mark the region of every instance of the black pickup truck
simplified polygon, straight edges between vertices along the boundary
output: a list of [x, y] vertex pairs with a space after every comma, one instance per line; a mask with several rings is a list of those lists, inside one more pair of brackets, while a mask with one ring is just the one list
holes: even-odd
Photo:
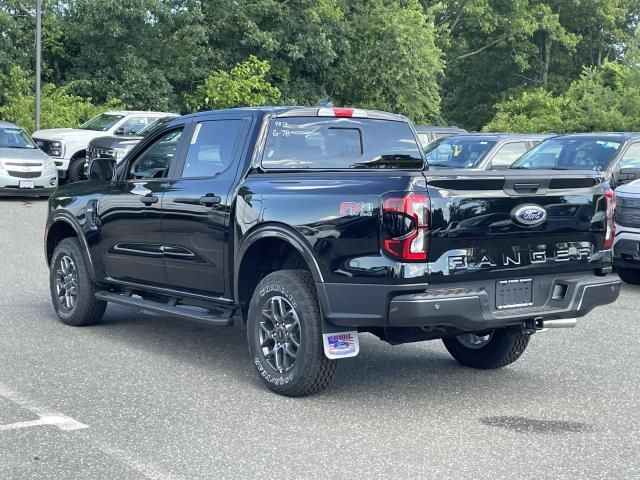
[[569, 327], [595, 307], [617, 300], [621, 280], [611, 272], [614, 196], [594, 171], [428, 171], [414, 128], [405, 117], [382, 112], [341, 108], [265, 107], [214, 111], [176, 118], [138, 144], [117, 168], [112, 159], [93, 159], [89, 167], [90, 180], [61, 187], [50, 199], [45, 241], [53, 305], [59, 318], [68, 325], [90, 325], [100, 320], [109, 302], [217, 325], [229, 325], [241, 318], [246, 324], [251, 362], [267, 386], [278, 393], [296, 397], [318, 392], [328, 384], [339, 360], [359, 353], [358, 333], [369, 332], [392, 344], [439, 339], [461, 364], [486, 370], [505, 366], [520, 357], [534, 332], [551, 327]]

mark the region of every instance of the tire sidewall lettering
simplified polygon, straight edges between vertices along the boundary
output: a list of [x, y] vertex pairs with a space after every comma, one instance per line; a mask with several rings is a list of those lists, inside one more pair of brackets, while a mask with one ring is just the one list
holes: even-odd
[[254, 363], [259, 373], [266, 382], [276, 385], [283, 385], [287, 384], [292, 381], [294, 377], [293, 372], [286, 375], [272, 375], [268, 372], [273, 369], [264, 366], [257, 355], [254, 359]]
[[264, 297], [270, 293], [278, 293], [286, 297], [295, 309], [299, 308], [298, 307], [297, 303], [294, 298], [292, 294], [285, 288], [278, 284], [270, 284], [262, 288], [259, 293], [260, 297]]

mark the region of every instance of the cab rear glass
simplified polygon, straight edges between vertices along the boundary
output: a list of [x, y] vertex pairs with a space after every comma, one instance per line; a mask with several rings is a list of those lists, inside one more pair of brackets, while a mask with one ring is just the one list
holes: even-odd
[[544, 141], [525, 154], [513, 164], [510, 168], [523, 169], [546, 169], [569, 170], [590, 170], [601, 171], [606, 169], [609, 164], [615, 157], [623, 144], [606, 138], [566, 138], [558, 137]]
[[410, 125], [405, 122], [372, 119], [354, 118], [289, 117], [271, 119], [262, 164], [264, 169], [421, 169], [424, 163], [419, 146]]

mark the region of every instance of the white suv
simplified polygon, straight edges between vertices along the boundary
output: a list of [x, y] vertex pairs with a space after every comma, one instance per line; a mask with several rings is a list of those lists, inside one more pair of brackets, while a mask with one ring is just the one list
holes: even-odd
[[77, 128], [65, 128], [41, 130], [34, 132], [32, 136], [38, 146], [54, 159], [60, 178], [73, 182], [80, 180], [83, 176], [87, 145], [95, 138], [110, 135], [134, 135], [155, 120], [173, 114], [164, 112], [124, 111], [109, 111], [95, 117]]
[[625, 282], [633, 284], [640, 284], [640, 179], [620, 186], [615, 190], [616, 198], [616, 234], [614, 246], [614, 263], [618, 274]]

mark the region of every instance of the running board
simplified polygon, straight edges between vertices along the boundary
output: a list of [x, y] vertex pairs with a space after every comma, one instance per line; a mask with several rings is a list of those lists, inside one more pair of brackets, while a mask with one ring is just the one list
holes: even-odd
[[217, 326], [229, 326], [233, 325], [233, 319], [234, 309], [222, 307], [216, 309], [216, 311], [207, 311], [198, 307], [181, 306], [175, 304], [176, 299], [170, 299], [169, 303], [162, 303], [131, 296], [131, 294], [122, 294], [104, 291], [95, 292], [95, 299], [130, 307], [137, 308], [151, 312], [171, 315], [185, 319]]

